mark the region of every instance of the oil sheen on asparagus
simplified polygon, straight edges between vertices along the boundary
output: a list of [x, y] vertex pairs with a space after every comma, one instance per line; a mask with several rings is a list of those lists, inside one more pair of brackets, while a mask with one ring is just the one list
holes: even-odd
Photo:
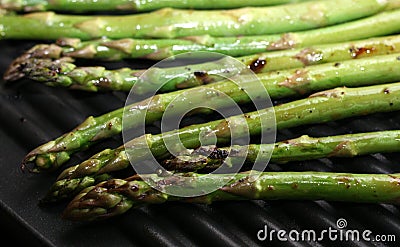
[[[218, 75], [227, 70], [231, 73], [239, 73], [238, 69], [229, 62], [230, 57], [220, 59], [210, 62], [178, 67], [166, 68], [153, 67], [147, 70], [133, 70], [129, 68], [122, 68], [115, 70], [108, 70], [104, 67], [99, 66], [87, 67], [80, 67], [73, 63], [73, 60], [66, 58], [53, 60], [48, 57], [59, 58], [60, 53], [58, 48], [54, 46], [49, 46], [45, 53], [48, 58], [39, 59], [32, 55], [35, 51], [30, 51], [15, 60], [4, 75], [4, 79], [8, 81], [14, 81], [22, 78], [26, 78], [41, 82], [50, 86], [98, 92], [108, 90], [129, 91], [136, 84], [136, 90], [143, 94], [150, 93], [162, 86], [159, 92], [168, 92], [215, 82], [222, 79]], [[394, 35], [353, 41], [322, 45], [316, 45], [303, 48], [269, 52], [246, 56], [236, 58], [257, 74], [271, 71], [295, 68], [332, 62], [338, 62], [351, 59], [396, 53], [400, 52], [400, 35]], [[144, 77], [144, 72], [147, 78], [152, 78], [153, 83], [143, 84], [139, 89], [136, 83]], [[161, 84], [168, 80], [166, 84]]]
[[309, 1], [311, 0], [254, 0], [250, 1], [234, 0], [225, 1], [215, 0], [192, 0], [188, 1], [176, 0], [159, 0], [155, 1], [151, 0], [81, 0], [78, 1], [74, 0], [0, 0], [0, 8], [13, 11], [33, 12], [44, 11], [56, 11], [80, 13], [99, 11], [105, 11], [109, 12], [120, 11], [146, 12], [169, 7], [171, 8], [188, 9], [227, 9], [252, 6], [257, 7]]
[[[188, 149], [182, 154], [163, 160], [162, 164], [164, 168], [170, 171], [187, 172], [209, 172], [218, 168], [223, 164], [228, 163], [232, 165], [239, 156], [239, 162], [245, 157], [245, 166], [251, 165], [256, 162], [286, 163], [287, 162], [326, 158], [337, 157], [353, 157], [367, 154], [396, 152], [400, 151], [400, 130], [389, 130], [387, 131], [381, 131], [313, 138], [305, 135], [298, 138], [270, 144], [251, 144], [246, 146], [234, 145], [228, 147], [202, 146], [193, 150]], [[84, 188], [95, 185], [101, 181], [109, 180], [112, 177], [105, 172], [100, 175], [61, 179], [55, 182], [43, 198], [41, 199], [41, 203], [56, 202], [72, 198], [78, 194]]]
[[[221, 37], [213, 37], [209, 35], [194, 36], [178, 39], [133, 39], [125, 37], [121, 39], [113, 40], [105, 38], [83, 42], [79, 39], [73, 38], [62, 38], [58, 40], [56, 44], [49, 45], [45, 44], [40, 44], [32, 48], [28, 53], [30, 56], [37, 57], [59, 58], [61, 56], [69, 56], [78, 58], [110, 60], [117, 60], [131, 58], [140, 58], [158, 60], [164, 59], [172, 56], [188, 52], [203, 51], [215, 52], [236, 57], [260, 53], [267, 51], [306, 47], [312, 45], [317, 45], [349, 41], [400, 33], [400, 10], [394, 10], [392, 11], [387, 11], [368, 17], [336, 25], [304, 31], [278, 34], [255, 36]], [[70, 37], [67, 33], [62, 37]]]
[[[310, 66], [305, 68], [257, 74], [264, 87], [268, 92], [271, 98], [296, 97], [321, 90], [342, 86], [350, 86], [350, 87], [398, 81], [400, 80], [400, 65], [399, 54], [392, 54], [367, 58]], [[64, 163], [69, 160], [71, 154], [89, 146], [99, 140], [121, 133], [122, 129], [122, 118], [125, 108], [121, 108], [95, 118], [90, 117], [72, 131], [56, 139], [42, 145], [33, 150], [26, 156], [24, 163], [31, 162], [35, 163], [34, 171], [54, 170]], [[177, 114], [184, 113], [182, 108], [188, 104], [197, 105], [209, 97], [211, 90], [220, 92], [231, 97], [233, 101], [242, 104], [252, 102], [245, 89], [254, 87], [254, 82], [250, 80], [239, 87], [236, 83], [228, 80], [183, 90], [161, 94], [133, 104], [129, 107], [136, 111], [128, 111], [125, 115], [126, 119], [125, 128], [133, 128], [140, 125], [144, 116], [148, 124], [160, 119], [171, 101], [179, 96], [192, 95], [184, 100], [176, 102], [174, 110]], [[220, 100], [223, 98], [210, 101], [216, 109], [232, 106], [232, 101]], [[256, 91], [264, 98], [265, 94], [261, 89]]]
[[157, 11], [139, 14], [111, 16], [71, 15], [64, 15], [53, 12], [40, 12], [23, 15], [3, 16], [0, 21], [2, 28], [1, 39], [42, 39], [49, 40], [64, 37], [71, 37], [86, 40], [104, 37], [115, 38], [173, 38], [200, 35], [209, 35], [217, 37], [227, 36], [277, 34], [281, 33], [314, 29], [320, 27], [328, 26], [370, 16], [393, 8], [400, 0], [331, 0], [329, 1], [309, 1], [288, 5], [281, 5], [269, 7], [251, 7], [226, 10], [194, 10], [165, 8]]
[[[307, 98], [289, 102], [269, 108], [206, 123], [192, 125], [158, 135], [147, 134], [131, 140], [116, 149], [106, 149], [77, 165], [65, 169], [59, 176], [57, 180], [79, 178], [107, 173], [124, 169], [133, 164], [139, 164], [152, 156], [162, 160], [169, 156], [169, 152], [164, 141], [165, 136], [169, 138], [175, 137], [179, 138], [183, 146], [190, 149], [197, 148], [203, 145], [211, 145], [214, 140], [213, 136], [217, 137], [218, 145], [229, 144], [231, 140], [231, 128], [236, 130], [235, 137], [240, 137], [248, 134], [252, 135], [259, 135], [264, 131], [270, 131], [271, 126], [262, 126], [260, 122], [273, 118], [275, 112], [276, 126], [278, 130], [311, 124], [322, 123], [351, 117], [362, 116], [375, 113], [391, 112], [400, 110], [400, 82], [380, 85], [351, 88], [339, 88], [318, 92]], [[177, 152], [184, 150], [173, 150]], [[244, 118], [245, 122], [240, 120]]]
[[[209, 204], [216, 201], [261, 200], [320, 200], [365, 203], [376, 203], [399, 204], [400, 191], [399, 186], [400, 174], [359, 174], [324, 172], [266, 172], [254, 173], [224, 174], [202, 175], [193, 173], [185, 174], [193, 178], [189, 180], [180, 180], [174, 176], [166, 178], [155, 175], [146, 175], [157, 182], [157, 189], [152, 188], [137, 175], [126, 179], [113, 179], [85, 189], [70, 202], [62, 215], [64, 219], [79, 221], [85, 221], [102, 220], [123, 214], [131, 208], [152, 204], [159, 204], [171, 201], [179, 201], [187, 203], [198, 203]], [[195, 197], [182, 197], [172, 196], [164, 192], [178, 186], [207, 186], [216, 182], [224, 181], [226, 185], [211, 193]]]

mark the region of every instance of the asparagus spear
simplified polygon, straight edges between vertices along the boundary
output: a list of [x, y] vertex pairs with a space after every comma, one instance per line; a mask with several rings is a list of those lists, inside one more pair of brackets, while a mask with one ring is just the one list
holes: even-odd
[[218, 148], [215, 146], [202, 146], [196, 149], [188, 150], [177, 156], [163, 161], [163, 166], [168, 170], [186, 172], [205, 170], [213, 170], [223, 165], [226, 159], [230, 159], [230, 162], [235, 162], [235, 159], [245, 158], [247, 163], [264, 162], [283, 163], [323, 158], [328, 157], [351, 157], [375, 153], [383, 153], [396, 152], [400, 151], [400, 130], [390, 130], [388, 131], [383, 131], [341, 135], [315, 138], [305, 135], [298, 138], [280, 142], [273, 144], [252, 144], [244, 146], [238, 145], [233, 145], [229, 147]]
[[[58, 86], [89, 91], [120, 90], [129, 92], [146, 70], [134, 70], [127, 68], [123, 68], [116, 70], [107, 70], [103, 67], [98, 66], [92, 67], [77, 67], [72, 60], [65, 58], [55, 60], [47, 59], [37, 59], [25, 55], [16, 60], [4, 75], [5, 80], [12, 81], [24, 77], [38, 81], [50, 86]], [[395, 35], [348, 42], [312, 46], [301, 49], [295, 49], [262, 53], [236, 58], [256, 73], [263, 73], [275, 70], [280, 70], [333, 62], [338, 62], [357, 58], [388, 54], [400, 52], [400, 35]], [[160, 87], [159, 83], [169, 80], [167, 84], [160, 88], [160, 92], [165, 92], [202, 85], [220, 80], [219, 74], [228, 69], [233, 73], [235, 68], [223, 58], [216, 61], [179, 67], [167, 68], [152, 68], [146, 72], [147, 76], [153, 78], [153, 84], [144, 85], [140, 90], [143, 94], [149, 93]]]
[[225, 10], [183, 10], [167, 8], [148, 13], [119, 16], [103, 16], [63, 15], [52, 12], [41, 12], [23, 15], [11, 16], [5, 16], [0, 19], [3, 39], [55, 39], [63, 37], [72, 37], [86, 40], [104, 37], [115, 38], [172, 38], [199, 35], [224, 36], [251, 35], [274, 34], [312, 29], [332, 25], [370, 16], [392, 8], [391, 3], [398, 3], [400, 0], [333, 0], [329, 1], [311, 1], [287, 5], [281, 5], [270, 7], [253, 7]]
[[81, 0], [79, 1], [73, 0], [0, 0], [0, 8], [17, 11], [31, 12], [42, 11], [82, 12], [101, 11], [125, 11], [146, 12], [168, 7], [183, 9], [224, 9], [254, 6], [265, 6], [301, 2], [310, 0], [255, 0], [247, 2], [240, 0], [221, 1], [217, 0], [193, 0], [189, 1], [173, 0], [159, 0], [155, 1], [149, 0], [100, 0], [96, 1], [90, 0]]
[[81, 191], [86, 188], [97, 184], [103, 181], [109, 180], [113, 177], [109, 174], [104, 173], [97, 176], [88, 176], [81, 178], [57, 181], [48, 192], [48, 194], [42, 199], [40, 201], [41, 204], [52, 202], [61, 201], [65, 199], [71, 198], [72, 195], [77, 195]]
[[[125, 213], [129, 209], [151, 204], [158, 204], [170, 201], [179, 201], [189, 203], [200, 203], [209, 204], [216, 201], [254, 200], [320, 200], [365, 203], [379, 203], [398, 204], [400, 174], [362, 174], [315, 172], [255, 172], [251, 173], [203, 175], [190, 173], [184, 176], [190, 176], [192, 180], [182, 180], [174, 176], [164, 178], [151, 174], [145, 176], [157, 182], [157, 189], [153, 188], [136, 176], [125, 179], [113, 179], [85, 189], [71, 201], [63, 212], [62, 218], [77, 221], [85, 221], [102, 220]], [[215, 183], [215, 181], [224, 181], [226, 185], [211, 193], [195, 197], [181, 197], [173, 196], [164, 192], [177, 187], [200, 187]], [[259, 176], [255, 180], [252, 176]]]
[[[130, 163], [139, 164], [153, 155], [156, 159], [165, 159], [169, 152], [164, 141], [165, 137], [171, 138], [175, 137], [179, 139], [184, 147], [191, 149], [206, 145], [211, 145], [216, 136], [219, 146], [231, 142], [231, 129], [235, 130], [236, 138], [247, 135], [257, 135], [270, 131], [274, 127], [260, 123], [265, 121], [276, 120], [276, 126], [277, 130], [305, 125], [319, 123], [380, 112], [390, 112], [400, 110], [400, 83], [387, 84], [353, 88], [338, 88], [318, 92], [304, 99], [293, 101], [261, 110], [201, 124], [192, 125], [176, 130], [156, 135], [148, 134], [133, 139], [116, 149], [106, 149], [77, 165], [68, 168], [60, 174], [57, 180], [68, 179], [101, 174], [129, 168]], [[184, 151], [178, 149], [174, 152]], [[244, 117], [245, 122], [241, 121]]]
[[[213, 170], [219, 167], [224, 163], [229, 155], [231, 165], [237, 157], [240, 163], [244, 157], [247, 164], [251, 164], [257, 162], [263, 162], [284, 163], [292, 161], [298, 161], [316, 159], [327, 157], [351, 157], [375, 153], [399, 152], [400, 148], [400, 130], [391, 130], [387, 131], [382, 131], [314, 138], [305, 135], [298, 138], [280, 142], [273, 144], [251, 144], [246, 146], [234, 145], [228, 147], [218, 148], [214, 146], [202, 146], [194, 150], [189, 150], [181, 155], [173, 158], [167, 159], [162, 162], [164, 168], [170, 171], [188, 172], [199, 171], [208, 171]], [[55, 202], [74, 197], [81, 191], [84, 186], [88, 187], [94, 184], [94, 180], [91, 175], [83, 177], [68, 179], [62, 179], [53, 184], [41, 202], [46, 203], [51, 202]], [[104, 180], [110, 179], [105, 176]], [[100, 182], [98, 176], [96, 181]]]
[[[304, 47], [312, 45], [317, 45], [350, 41], [386, 35], [395, 34], [400, 32], [400, 10], [394, 10], [377, 14], [366, 18], [332, 26], [299, 32], [270, 35], [256, 36], [222, 37], [212, 37], [208, 35], [200, 36], [195, 36], [179, 39], [131, 39], [127, 38], [115, 40], [111, 40], [106, 38], [81, 42], [81, 40], [72, 38], [62, 38], [57, 41], [57, 44], [45, 45], [47, 44], [40, 44], [29, 50], [24, 56], [46, 58], [59, 58], [62, 56], [91, 59], [116, 60], [131, 58], [141, 58], [159, 60], [175, 55], [187, 52], [200, 51], [206, 51], [215, 52], [236, 57], [254, 54], [264, 52], [267, 50], [280, 50]], [[64, 34], [59, 34], [59, 36], [68, 37], [75, 35], [66, 33]], [[23, 35], [24, 31], [17, 34]]]
[[[340, 86], [357, 86], [398, 81], [400, 76], [400, 65], [399, 54], [394, 54], [345, 61], [339, 63], [330, 63], [311, 66], [301, 69], [287, 70], [262, 74], [258, 74], [258, 77], [269, 94], [273, 99], [303, 95], [308, 93]], [[23, 166], [28, 162], [35, 162], [34, 171], [54, 170], [69, 159], [71, 153], [81, 150], [102, 139], [118, 134], [122, 131], [122, 118], [125, 108], [121, 108], [98, 117], [89, 117], [80, 125], [70, 132], [65, 134], [58, 138], [42, 145], [31, 151], [24, 159]], [[251, 102], [247, 89], [254, 91], [254, 80], [251, 78], [240, 86], [229, 80], [178, 91], [156, 95], [156, 96], [130, 105], [129, 108], [134, 110], [125, 112], [126, 121], [125, 128], [132, 128], [140, 126], [145, 115], [146, 122], [150, 123], [160, 119], [171, 101], [186, 94], [191, 96], [174, 104], [176, 114], [184, 113], [186, 104], [196, 105], [210, 97], [210, 91], [215, 90], [231, 97], [234, 102], [238, 102], [242, 104]], [[210, 101], [216, 109], [232, 106], [232, 101], [223, 100], [223, 94], [221, 98]], [[262, 88], [253, 93], [253, 97], [264, 97], [265, 93]]]
[[[201, 85], [222, 80], [220, 75], [223, 74], [228, 77], [232, 74], [236, 74], [240, 72], [238, 68], [232, 62], [232, 57], [225, 57], [215, 61], [201, 64], [166, 68], [153, 67], [146, 70], [134, 70], [127, 68], [123, 68], [115, 70], [108, 70], [104, 67], [99, 66], [89, 67], [77, 67], [70, 58], [66, 57], [56, 60], [46, 59], [28, 58], [23, 56], [18, 59], [18, 62], [12, 64], [4, 75], [4, 79], [8, 81], [12, 81], [20, 79], [24, 77], [43, 82], [47, 85], [67, 87], [74, 89], [90, 91], [100, 91], [111, 90], [130, 91], [135, 84], [135, 92], [145, 95], [156, 91], [161, 92], [167, 92]], [[146, 77], [147, 83], [137, 84]], [[255, 60], [253, 64], [258, 63]], [[395, 51], [387, 48], [387, 50]], [[246, 68], [244, 65], [240, 67]]]

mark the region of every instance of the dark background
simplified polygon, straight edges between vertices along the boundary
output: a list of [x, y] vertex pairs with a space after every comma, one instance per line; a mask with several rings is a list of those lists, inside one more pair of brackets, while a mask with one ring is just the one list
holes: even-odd
[[[106, 221], [94, 223], [75, 223], [60, 219], [60, 215], [67, 202], [41, 208], [37, 204], [59, 173], [39, 174], [22, 173], [20, 169], [20, 162], [30, 150], [72, 129], [90, 115], [96, 116], [123, 106], [127, 94], [119, 92], [95, 93], [72, 91], [61, 88], [53, 88], [31, 81], [20, 81], [7, 84], [1, 80], [0, 85], [0, 169], [2, 176], [0, 183], [0, 220], [2, 240], [10, 239], [14, 244], [54, 246], [185, 246], [212, 245], [231, 246], [254, 246], [271, 244], [275, 246], [331, 246], [333, 242], [308, 243], [272, 242], [259, 242], [255, 234], [266, 225], [270, 229], [299, 230], [312, 229], [318, 231], [336, 226], [336, 222], [340, 217], [347, 220], [349, 229], [371, 230], [375, 234], [396, 234], [396, 238], [400, 238], [400, 215], [398, 206], [388, 205], [377, 205], [316, 201], [269, 201], [220, 202], [209, 206], [174, 203], [150, 206], [132, 210], [123, 215]], [[325, 159], [302, 162], [295, 162], [284, 165], [269, 164], [268, 171], [303, 171], [307, 170], [364, 173], [389, 173], [398, 172], [400, 153], [370, 155], [348, 159]], [[280, 131], [277, 136], [278, 140], [298, 137], [303, 134], [314, 136], [322, 136], [380, 130], [399, 129], [400, 116], [395, 113], [379, 114], [316, 125], [312, 125]], [[9, 41], [0, 41], [1, 52], [0, 71], [4, 72], [13, 59], [35, 44], [35, 42]], [[78, 163], [106, 147], [116, 147], [122, 144], [122, 139], [118, 136], [97, 145], [88, 151], [76, 154], [64, 167]], [[126, 66], [145, 69], [153, 62], [136, 60], [116, 63], [80, 62], [84, 64], [101, 64], [111, 68]], [[335, 246], [397, 246], [393, 243], [340, 242]], [[208, 120], [194, 117], [185, 123], [191, 123]]]

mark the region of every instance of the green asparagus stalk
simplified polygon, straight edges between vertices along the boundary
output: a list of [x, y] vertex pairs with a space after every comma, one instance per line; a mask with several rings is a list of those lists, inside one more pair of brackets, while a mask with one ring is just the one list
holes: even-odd
[[[131, 208], [135, 208], [151, 204], [159, 204], [170, 201], [179, 201], [187, 203], [198, 203], [209, 204], [216, 201], [261, 200], [319, 200], [366, 203], [398, 204], [400, 195], [399, 185], [400, 174], [362, 174], [315, 172], [258, 172], [252, 173], [202, 175], [190, 173], [183, 175], [192, 177], [192, 180], [183, 180], [173, 176], [165, 178], [152, 174], [145, 176], [160, 184], [156, 190], [136, 176], [125, 179], [115, 179], [100, 183], [84, 190], [71, 201], [63, 212], [62, 218], [77, 221], [87, 221], [102, 220], [123, 214]], [[216, 181], [226, 182], [226, 185], [211, 193], [195, 197], [183, 197], [173, 196], [164, 192], [179, 186], [184, 187], [208, 186]], [[255, 180], [252, 176], [258, 176]]]
[[[399, 54], [386, 55], [345, 61], [339, 63], [332, 63], [310, 66], [305, 68], [258, 74], [260, 80], [272, 99], [287, 97], [293, 97], [340, 86], [357, 86], [391, 82], [398, 81], [400, 77], [400, 65]], [[86, 148], [95, 142], [112, 136], [122, 132], [122, 118], [125, 108], [121, 108], [95, 118], [91, 116], [80, 125], [70, 132], [65, 134], [58, 138], [42, 145], [31, 151], [24, 159], [23, 166], [29, 162], [35, 163], [34, 171], [54, 170], [69, 159], [71, 153]], [[253, 89], [255, 83], [252, 77], [240, 86], [229, 80], [173, 92], [155, 95], [155, 96], [133, 104], [128, 107], [135, 111], [126, 111], [125, 118], [125, 128], [139, 127], [145, 117], [148, 124], [160, 119], [171, 101], [184, 94], [192, 96], [174, 103], [174, 110], [176, 114], [184, 113], [186, 105], [197, 105], [210, 97], [210, 91], [215, 90], [231, 97], [233, 101], [242, 104], [252, 102], [246, 89]], [[216, 109], [232, 106], [232, 101], [223, 100], [221, 95], [221, 99], [209, 100]], [[261, 88], [252, 93], [253, 97], [264, 97], [265, 93]]]
[[77, 195], [81, 191], [86, 188], [97, 184], [103, 181], [111, 180], [112, 176], [105, 173], [97, 176], [88, 176], [81, 178], [65, 180], [61, 181], [57, 181], [48, 192], [48, 193], [44, 198], [40, 200], [40, 203], [43, 204], [51, 202], [56, 202], [71, 198], [72, 195]]
[[[400, 130], [390, 130], [388, 131], [382, 131], [314, 138], [305, 135], [298, 138], [280, 142], [273, 144], [251, 144], [246, 146], [234, 145], [227, 147], [218, 148], [215, 146], [202, 146], [196, 149], [188, 150], [179, 156], [164, 160], [162, 162], [163, 167], [170, 171], [186, 172], [209, 171], [217, 169], [222, 165], [227, 162], [232, 165], [235, 161], [242, 162], [244, 157], [246, 164], [253, 164], [256, 162], [263, 162], [282, 163], [331, 157], [351, 157], [376, 153], [383, 153], [396, 152], [400, 151]], [[62, 179], [53, 184], [50, 189], [42, 200], [43, 203], [56, 202], [74, 197], [81, 191], [84, 186], [88, 187], [94, 184], [95, 179], [90, 176], [68, 179]], [[104, 180], [110, 179], [105, 176]], [[100, 182], [98, 178], [96, 182]]]
[[173, 0], [159, 0], [155, 1], [149, 0], [100, 0], [96, 1], [90, 0], [82, 0], [78, 1], [74, 0], [0, 0], [0, 8], [16, 11], [32, 12], [43, 11], [57, 11], [81, 13], [96, 11], [106, 11], [110, 12], [119, 11], [123, 11], [146, 12], [160, 9], [170, 7], [181, 9], [226, 9], [243, 7], [254, 6], [254, 7], [261, 6], [277, 5], [307, 1], [310, 0], [255, 0], [247, 2], [240, 0], [221, 1], [217, 0], [193, 0], [189, 1]]
[[63, 37], [72, 37], [86, 40], [104, 37], [115, 38], [174, 38], [198, 35], [225, 36], [274, 34], [313, 29], [345, 22], [377, 14], [392, 8], [392, 3], [399, 3], [400, 0], [332, 0], [330, 1], [311, 1], [287, 5], [281, 5], [269, 7], [253, 7], [225, 10], [184, 10], [165, 8], [154, 12], [119, 16], [105, 16], [63, 15], [52, 12], [41, 12], [23, 15], [11, 16], [4, 16], [0, 21], [3, 39], [55, 39]]
[[[24, 77], [44, 83], [49, 86], [61, 87], [98, 92], [96, 91], [113, 90], [130, 91], [132, 87], [139, 80], [140, 76], [144, 74], [145, 70], [134, 70], [127, 68], [123, 68], [116, 70], [107, 70], [102, 66], [88, 67], [77, 67], [72, 60], [65, 58], [55, 60], [47, 59], [33, 59], [28, 53], [15, 61], [4, 75], [4, 80], [13, 81]], [[263, 73], [276, 70], [288, 69], [332, 62], [338, 62], [357, 58], [375, 56], [400, 52], [400, 35], [396, 35], [349, 42], [312, 46], [301, 49], [295, 49], [262, 53], [236, 58], [256, 73]], [[146, 72], [147, 77], [152, 78], [154, 83], [143, 85], [139, 91], [144, 94], [153, 92], [160, 87], [160, 92], [167, 92], [202, 85], [221, 80], [218, 74], [223, 74], [226, 69], [234, 73], [235, 68], [223, 58], [216, 61], [186, 66], [167, 68], [152, 68]], [[157, 84], [169, 80], [168, 84], [162, 85]]]
[[[304, 99], [293, 101], [261, 110], [201, 124], [192, 125], [176, 130], [155, 135], [147, 134], [133, 139], [116, 149], [106, 149], [77, 165], [68, 168], [60, 174], [57, 180], [76, 178], [101, 174], [124, 169], [130, 166], [130, 162], [137, 165], [149, 158], [148, 148], [156, 159], [165, 159], [169, 152], [164, 141], [164, 137], [179, 139], [184, 147], [191, 149], [213, 144], [213, 136], [217, 138], [218, 145], [228, 144], [231, 140], [231, 130], [234, 129], [236, 138], [246, 136], [248, 133], [253, 136], [270, 131], [272, 127], [260, 123], [265, 121], [276, 120], [276, 128], [279, 130], [299, 126], [326, 122], [380, 112], [391, 112], [400, 110], [400, 83], [387, 84], [352, 88], [338, 88], [318, 92]], [[179, 149], [174, 152], [184, 151]], [[244, 117], [245, 122], [241, 121]]]
[[[342, 42], [400, 33], [400, 10], [394, 10], [392, 11], [387, 11], [365, 18], [341, 24], [306, 31], [271, 35], [253, 36], [225, 37], [212, 37], [208, 35], [187, 37], [180, 39], [131, 39], [124, 37], [123, 39], [111, 40], [106, 38], [81, 42], [81, 40], [73, 38], [62, 38], [57, 40], [57, 44], [45, 45], [47, 44], [40, 44], [29, 50], [27, 56], [45, 58], [52, 58], [56, 59], [62, 56], [68, 56], [77, 58], [111, 60], [118, 60], [132, 58], [142, 58], [146, 59], [159, 60], [187, 52], [202, 51], [216, 52], [236, 57], [249, 55], [274, 50], [282, 50], [294, 48], [299, 48], [308, 46]], [[63, 37], [71, 37], [76, 35], [66, 32], [55, 35]], [[26, 38], [34, 37], [37, 33], [31, 34], [28, 32], [18, 32], [18, 35], [28, 34]], [[4, 21], [4, 17], [0, 21], [0, 26]], [[4, 33], [3, 37], [7, 38], [8, 34]], [[42, 38], [47, 36], [39, 35]]]
[[298, 138], [271, 144], [252, 144], [244, 146], [238, 145], [233, 145], [229, 147], [218, 148], [214, 145], [210, 146], [202, 146], [196, 149], [189, 149], [177, 156], [163, 161], [163, 167], [172, 171], [188, 172], [204, 170], [213, 170], [223, 165], [227, 158], [233, 163], [235, 159], [242, 160], [245, 158], [246, 163], [265, 162], [281, 163], [333, 157], [351, 157], [376, 153], [400, 152], [400, 130], [383, 131], [351, 134], [315, 138], [304, 135]]

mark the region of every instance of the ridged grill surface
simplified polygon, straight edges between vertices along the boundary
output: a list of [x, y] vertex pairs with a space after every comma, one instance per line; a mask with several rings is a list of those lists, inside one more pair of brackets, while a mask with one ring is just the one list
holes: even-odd
[[[97, 223], [74, 223], [62, 220], [59, 216], [67, 203], [62, 203], [47, 207], [40, 207], [36, 204], [53, 182], [58, 173], [48, 174], [38, 174], [22, 173], [20, 169], [20, 161], [31, 149], [70, 130], [90, 115], [96, 116], [123, 106], [127, 94], [118, 92], [100, 93], [91, 93], [48, 87], [32, 81], [21, 81], [6, 85], [2, 80], [0, 84], [0, 144], [0, 166], [2, 178], [0, 182], [0, 197], [2, 208], [3, 228], [13, 229], [15, 235], [28, 239], [38, 238], [44, 245], [65, 246], [222, 246], [364, 246], [398, 246], [394, 243], [352, 242], [299, 242], [257, 241], [256, 233], [266, 225], [270, 229], [299, 230], [311, 229], [318, 231], [336, 226], [336, 221], [340, 218], [346, 219], [349, 228], [362, 230], [369, 229], [375, 234], [394, 234], [400, 239], [400, 214], [397, 206], [387, 205], [372, 205], [318, 201], [269, 201], [218, 202], [212, 205], [191, 205], [179, 203], [171, 203], [150, 206], [132, 210], [120, 217]], [[391, 173], [400, 171], [400, 153], [370, 155], [348, 159], [341, 158], [316, 160], [279, 165], [271, 164], [267, 169], [273, 171], [303, 171], [307, 170], [364, 173]], [[340, 134], [395, 129], [400, 129], [400, 114], [394, 113], [378, 114], [332, 122], [325, 124], [311, 125], [279, 131], [276, 139], [283, 140], [305, 134], [312, 136], [324, 136]], [[1, 52], [0, 70], [2, 74], [13, 59], [34, 44], [34, 42], [10, 41], [0, 41]], [[122, 144], [121, 137], [115, 137], [88, 150], [77, 154], [64, 167], [74, 164], [107, 147], [116, 147]], [[101, 63], [109, 68], [128, 66], [139, 68], [145, 68], [152, 64], [147, 61], [126, 61], [117, 63]], [[16, 226], [10, 226], [16, 222]]]

